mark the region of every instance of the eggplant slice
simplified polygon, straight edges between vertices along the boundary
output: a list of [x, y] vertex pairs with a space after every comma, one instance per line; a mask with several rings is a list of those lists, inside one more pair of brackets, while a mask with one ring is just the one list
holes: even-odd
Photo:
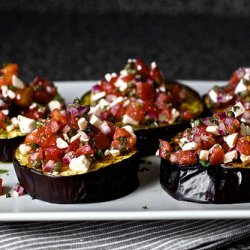
[[[190, 121], [179, 121], [172, 124], [163, 125], [157, 126], [153, 125], [143, 125], [133, 126], [135, 133], [137, 137], [137, 148], [140, 155], [141, 156], [154, 155], [158, 149], [159, 143], [159, 139], [163, 139], [167, 140], [169, 139], [179, 132], [190, 126]], [[188, 94], [187, 99], [186, 97], [186, 102], [181, 104], [182, 108], [187, 107], [189, 111], [191, 111], [195, 114], [195, 118], [202, 116], [204, 111], [204, 106], [202, 101], [199, 95], [196, 91], [189, 87], [185, 85], [181, 84], [177, 82], [172, 81], [168, 84], [178, 84], [185, 88]], [[89, 91], [83, 95], [81, 99], [81, 104], [86, 105], [91, 105], [90, 96], [91, 91]], [[115, 123], [116, 126], [121, 127], [123, 124]]]
[[102, 202], [116, 199], [127, 195], [135, 190], [139, 185], [138, 172], [139, 162], [138, 153], [134, 151], [127, 155], [118, 157], [118, 159], [111, 161], [109, 165], [99, 162], [97, 167], [92, 171], [84, 174], [64, 175], [59, 176], [46, 174], [38, 170], [33, 169], [21, 164], [16, 151], [16, 153], [13, 162], [20, 185], [22, 185], [28, 194], [33, 198], [53, 203], [59, 203], [63, 204], [72, 203], [83, 203]]
[[178, 200], [202, 203], [227, 204], [236, 203], [250, 202], [250, 168], [245, 167], [223, 166], [225, 165], [217, 166], [213, 166], [205, 167], [199, 164], [196, 165], [184, 166], [173, 164], [168, 161], [161, 159], [160, 176], [160, 182], [163, 188], [169, 195]]

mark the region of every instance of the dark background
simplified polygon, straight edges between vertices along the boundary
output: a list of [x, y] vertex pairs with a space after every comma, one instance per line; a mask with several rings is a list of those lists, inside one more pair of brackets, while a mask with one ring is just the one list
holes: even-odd
[[65, 0], [43, 1], [22, 0], [18, 1], [8, 1], [0, 0], [0, 63], [15, 62], [20, 65], [20, 77], [29, 82], [37, 73], [52, 80], [67, 80], [100, 79], [108, 72], [118, 71], [125, 65], [128, 58], [141, 58], [147, 62], [156, 61], [162, 70], [168, 78], [188, 79], [227, 80], [236, 67], [249, 65], [250, 49], [250, 1], [244, 0], [231, 1], [227, 0], [199, 0], [181, 1], [161, 0], [157, 1], [141, 0], [134, 1], [128, 0], [117, 1], [113, 0], [69, 1]]

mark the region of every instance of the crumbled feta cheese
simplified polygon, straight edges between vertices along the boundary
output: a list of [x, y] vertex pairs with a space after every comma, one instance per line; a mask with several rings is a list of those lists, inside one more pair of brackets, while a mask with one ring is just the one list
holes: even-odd
[[102, 108], [102, 110], [109, 106], [110, 103], [106, 100], [105, 99], [101, 99], [98, 104], [98, 108], [99, 106], [101, 110]]
[[215, 125], [213, 126], [207, 126], [206, 131], [212, 134], [219, 136], [220, 135], [219, 131], [219, 127]]
[[110, 73], [108, 73], [104, 76], [105, 78], [108, 82], [112, 79], [112, 77]]
[[238, 102], [238, 103], [234, 105], [231, 109], [231, 110], [234, 114], [236, 118], [237, 117], [244, 113], [245, 109], [241, 102]]
[[78, 121], [78, 126], [80, 130], [85, 130], [87, 128], [88, 122], [84, 117], [81, 117]]
[[125, 102], [124, 100], [123, 107], [127, 107], [130, 103], [130, 100], [128, 98]]
[[106, 149], [108, 150], [105, 150], [104, 155], [106, 156], [110, 155], [110, 150]]
[[90, 123], [91, 124], [96, 127], [99, 128], [101, 126], [102, 122], [103, 121], [96, 116], [97, 115], [92, 114], [89, 121]]
[[60, 110], [62, 106], [62, 104], [57, 100], [53, 100], [48, 103], [48, 106], [51, 112], [52, 111], [55, 109], [59, 109]]
[[238, 151], [235, 150], [227, 152], [224, 156], [224, 158], [223, 162], [226, 163], [232, 162], [234, 159], [237, 159], [237, 152]]
[[125, 70], [121, 70], [120, 72], [120, 76], [127, 76], [128, 75], [127, 70], [123, 69]]
[[9, 114], [9, 110], [8, 109], [4, 109], [0, 111], [5, 115], [8, 115]]
[[208, 94], [211, 100], [215, 103], [217, 103], [218, 97], [218, 95], [214, 89], [212, 89]]
[[63, 137], [66, 142], [69, 142], [70, 140], [68, 135], [66, 134], [68, 133], [63, 133]]
[[180, 113], [179, 111], [174, 108], [171, 110], [171, 120], [170, 118], [169, 123], [174, 123], [177, 118], [179, 117]]
[[57, 138], [56, 143], [57, 148], [62, 149], [67, 148], [69, 146], [67, 142], [61, 138]]
[[238, 133], [235, 133], [231, 134], [227, 136], [223, 137], [224, 140], [230, 148], [233, 148], [235, 145], [238, 137]]
[[91, 101], [96, 101], [104, 97], [105, 97], [106, 94], [105, 91], [101, 91], [103, 92], [99, 92], [95, 94], [92, 94], [91, 97]]
[[183, 152], [184, 151], [191, 150], [196, 150], [198, 146], [198, 144], [194, 142], [187, 142], [189, 143], [185, 143], [182, 147]]
[[151, 64], [151, 69], [153, 69], [157, 68], [157, 66], [156, 62], [153, 61]]
[[157, 156], [159, 156], [159, 149], [158, 149], [155, 154]]
[[12, 78], [12, 82], [13, 86], [19, 89], [23, 89], [25, 87], [25, 83], [24, 85], [23, 81], [20, 80], [17, 76], [13, 75]]
[[81, 136], [78, 132], [77, 134], [71, 137], [70, 140], [71, 143], [76, 140], [80, 138]]
[[70, 162], [69, 167], [71, 170], [76, 171], [87, 172], [89, 168], [90, 164], [90, 162], [85, 155], [82, 155], [76, 158], [73, 158]]
[[119, 97], [116, 99], [111, 103], [110, 102], [110, 107], [112, 107], [119, 103], [123, 101], [124, 98], [120, 96], [121, 97]]
[[37, 107], [37, 103], [33, 102], [29, 107], [30, 111], [31, 110]]
[[122, 91], [126, 90], [128, 86], [127, 82], [125, 82], [121, 79], [120, 78], [115, 82], [114, 86], [115, 84], [115, 87], [119, 88], [120, 91]]
[[19, 150], [22, 155], [25, 155], [30, 152], [32, 148], [29, 146], [25, 144], [21, 144], [19, 147]]
[[129, 125], [124, 126], [122, 128], [126, 129], [126, 131], [130, 133], [133, 138], [136, 138], [136, 136], [134, 132], [133, 127]]
[[[249, 81], [250, 79], [250, 72], [246, 70], [246, 72], [243, 77], [245, 80]], [[249, 70], [249, 69], [248, 68], [248, 70]]]
[[19, 127], [19, 122], [17, 118], [18, 117], [12, 117], [11, 120], [12, 124], [16, 127]]
[[78, 134], [80, 134], [80, 140], [81, 142], [85, 142], [89, 141], [89, 136], [83, 131], [78, 130]]
[[17, 117], [20, 130], [23, 134], [26, 134], [31, 132], [36, 128], [35, 121], [36, 120], [31, 119], [21, 115], [17, 115], [19, 116]]
[[15, 92], [11, 91], [13, 90], [8, 90], [7, 92], [7, 96], [11, 99], [15, 99], [16, 95]]
[[9, 132], [15, 129], [15, 126], [13, 124], [9, 124], [11, 125], [6, 126], [6, 130]]
[[241, 128], [240, 132], [241, 136], [246, 136], [250, 135], [250, 127], [249, 126], [244, 124], [245, 123], [241, 123], [240, 126], [240, 130]]
[[6, 98], [8, 97], [8, 93], [7, 95], [8, 91], [8, 87], [4, 85], [0, 87], [2, 88], [1, 89], [3, 97]]
[[207, 150], [201, 150], [199, 154], [199, 159], [203, 160], [204, 161], [208, 161], [209, 151]]
[[241, 153], [240, 158], [243, 163], [249, 163], [250, 161], [250, 155], [246, 155], [242, 154]]
[[115, 157], [120, 155], [120, 151], [116, 149], [111, 149], [110, 152], [111, 155]]
[[184, 137], [180, 139], [179, 142], [179, 146], [181, 147], [185, 144], [189, 142], [190, 141], [186, 138]]
[[138, 125], [139, 123], [139, 122], [135, 120], [131, 117], [125, 114], [123, 117], [123, 121], [121, 121], [125, 124]]
[[239, 83], [238, 83], [236, 88], [235, 89], [235, 94], [241, 93], [242, 92], [247, 91], [247, 87], [244, 83], [244, 81], [242, 78]]
[[161, 85], [159, 88], [160, 91], [162, 92], [166, 92], [166, 88], [165, 85]]

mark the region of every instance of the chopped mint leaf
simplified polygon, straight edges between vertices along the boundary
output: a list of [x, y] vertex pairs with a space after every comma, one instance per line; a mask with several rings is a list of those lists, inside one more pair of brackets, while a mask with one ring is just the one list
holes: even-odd
[[207, 167], [211, 166], [210, 165], [210, 163], [202, 160], [199, 160], [199, 162], [202, 166]]

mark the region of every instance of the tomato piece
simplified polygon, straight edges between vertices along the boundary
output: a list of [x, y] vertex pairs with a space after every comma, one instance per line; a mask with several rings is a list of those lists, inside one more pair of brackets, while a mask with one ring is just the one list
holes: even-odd
[[82, 146], [76, 150], [76, 155], [79, 156], [84, 154], [85, 155], [92, 155], [94, 154], [94, 150], [92, 148], [89, 144], [85, 144], [87, 145]]
[[226, 129], [230, 134], [234, 133], [240, 126], [240, 121], [239, 123], [238, 119], [233, 119], [231, 123], [229, 124], [227, 124]]
[[143, 78], [147, 78], [148, 77], [150, 73], [150, 69], [149, 68], [142, 60], [138, 59], [137, 59], [134, 64], [138, 74], [140, 74]]
[[156, 104], [159, 108], [164, 109], [168, 107], [167, 104], [171, 102], [172, 102], [172, 98], [169, 94], [165, 93], [159, 93], [157, 96], [156, 100]]
[[224, 149], [220, 147], [215, 147], [212, 151], [210, 158], [210, 163], [213, 165], [217, 165], [223, 163], [224, 157]]
[[37, 150], [33, 152], [32, 151], [29, 157], [29, 160], [31, 163], [36, 160], [40, 160], [44, 159], [44, 152], [42, 148], [37, 148], [39, 149], [35, 149]]
[[107, 138], [103, 133], [99, 132], [98, 133], [94, 135], [94, 139], [96, 147], [99, 150], [103, 150], [109, 148], [111, 144], [111, 139]]
[[6, 128], [6, 122], [8, 122], [9, 118], [2, 112], [0, 112], [0, 128]]
[[114, 134], [113, 139], [115, 140], [120, 137], [128, 138], [132, 136], [131, 135], [125, 128], [117, 128]]
[[40, 112], [39, 109], [40, 108], [35, 107], [37, 108], [29, 109], [24, 109], [20, 111], [21, 114], [29, 118], [36, 120], [43, 118], [45, 118], [45, 114], [44, 112]]
[[67, 121], [67, 118], [66, 118], [62, 115], [58, 109], [55, 109], [51, 112], [50, 117], [51, 119], [56, 121], [62, 126], [66, 125]]
[[136, 143], [136, 138], [132, 137], [118, 137], [116, 140], [112, 141], [111, 146], [116, 149], [120, 150], [122, 152], [128, 151], [134, 148], [134, 147]]
[[194, 119], [194, 114], [189, 111], [184, 111], [182, 115], [182, 118], [185, 120], [189, 120]]
[[[67, 113], [66, 118], [66, 120], [63, 116], [64, 120], [63, 121], [63, 125], [64, 125], [67, 123], [70, 127], [76, 129], [74, 130], [78, 130], [79, 126], [78, 128], [78, 122], [79, 118], [78, 117], [74, 117], [71, 115]], [[65, 124], [64, 123], [64, 121], [66, 121]], [[60, 113], [59, 110], [58, 112]]]
[[157, 66], [152, 68], [151, 66], [150, 75], [151, 79], [156, 82], [159, 83], [159, 84], [164, 82], [164, 76], [162, 72], [161, 72]]
[[38, 130], [34, 130], [34, 131], [27, 135], [25, 139], [25, 142], [28, 143], [34, 143], [38, 144]]
[[56, 147], [46, 147], [48, 148], [44, 148], [44, 152], [46, 161], [52, 160], [55, 161], [61, 160], [63, 154], [62, 150]]
[[112, 115], [116, 118], [116, 122], [117, 121], [121, 120], [124, 115], [126, 111], [126, 108], [122, 106], [122, 105], [118, 103], [119, 104], [117, 104], [112, 107], [111, 107], [110, 111]]
[[60, 124], [56, 121], [52, 120], [48, 120], [50, 121], [46, 124], [45, 131], [46, 134], [55, 133], [60, 129]]
[[29, 86], [30, 87], [26, 87], [22, 89], [17, 89], [16, 92], [15, 104], [16, 104], [22, 107], [28, 107], [32, 104], [33, 100], [33, 89]]
[[250, 155], [250, 137], [248, 136], [246, 137], [242, 137], [238, 139], [236, 146], [237, 150], [241, 153], [239, 154]]
[[240, 79], [239, 80], [238, 76], [236, 72], [234, 72], [229, 81], [231, 85], [232, 84], [234, 85], [238, 83], [239, 83]]
[[181, 150], [171, 153], [170, 157], [170, 161], [173, 163], [180, 165], [188, 165], [197, 163], [197, 155], [195, 151], [190, 150], [184, 151]]
[[166, 122], [170, 120], [171, 120], [172, 114], [171, 116], [171, 111], [168, 109], [166, 109], [162, 111], [158, 116], [158, 121], [161, 122]]
[[18, 65], [16, 64], [8, 64], [8, 65], [0, 70], [0, 76], [1, 74], [0, 81], [0, 86], [4, 85], [8, 85], [12, 84], [12, 76], [14, 75], [18, 75]]
[[147, 101], [153, 101], [154, 97], [154, 88], [152, 84], [145, 82], [138, 82], [136, 85], [137, 90], [137, 94], [142, 100]]
[[159, 149], [159, 156], [164, 159], [169, 159], [170, 155], [170, 153], [172, 150], [172, 148], [170, 144], [166, 141], [160, 139], [159, 142], [160, 142]]
[[2, 73], [5, 74], [9, 74], [16, 75], [18, 73], [19, 69], [18, 65], [16, 64], [10, 63], [12, 64], [9, 64], [3, 68], [1, 70]]
[[142, 122], [144, 120], [145, 116], [145, 111], [143, 107], [138, 103], [133, 102], [127, 107], [126, 114], [135, 120], [139, 122]]
[[77, 139], [75, 140], [68, 145], [70, 146], [66, 149], [66, 153], [73, 151], [75, 152], [79, 147], [80, 143], [80, 139]]

